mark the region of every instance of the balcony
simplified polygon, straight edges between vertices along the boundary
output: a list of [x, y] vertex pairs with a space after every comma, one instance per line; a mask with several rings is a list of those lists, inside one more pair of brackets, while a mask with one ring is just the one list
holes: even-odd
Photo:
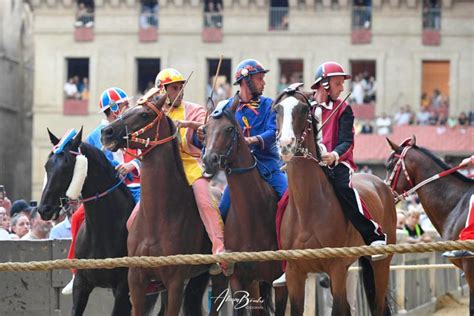
[[441, 37], [440, 33], [441, 27], [441, 9], [437, 8], [425, 8], [423, 11], [423, 22], [422, 41], [423, 45], [432, 46], [439, 46], [441, 42]]
[[223, 17], [220, 11], [215, 11], [211, 12], [204, 12], [204, 24], [202, 32], [202, 38], [203, 42], [208, 43], [218, 43], [222, 42], [223, 35], [222, 33], [223, 21]]
[[289, 11], [288, 7], [270, 7], [269, 24], [269, 30], [272, 31], [284, 31], [288, 30], [289, 25], [289, 21], [288, 17]]
[[77, 19], [74, 24], [75, 28], [74, 36], [74, 40], [77, 42], [86, 42], [93, 41], [94, 39], [94, 14], [92, 13], [85, 13], [83, 14], [78, 15]]
[[143, 43], [150, 42], [156, 42], [158, 39], [158, 28], [159, 22], [157, 14], [157, 5], [143, 6], [142, 11], [140, 15], [139, 28], [139, 41]]
[[88, 115], [88, 100], [69, 99], [65, 99], [63, 103], [63, 114], [66, 115]]
[[368, 6], [354, 6], [352, 13], [352, 27], [351, 40], [352, 44], [370, 44], [372, 39], [371, 26], [371, 21], [372, 7]]

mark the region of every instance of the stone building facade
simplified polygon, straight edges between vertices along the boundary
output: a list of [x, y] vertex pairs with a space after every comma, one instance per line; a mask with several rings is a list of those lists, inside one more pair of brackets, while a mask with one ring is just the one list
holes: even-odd
[[[374, 62], [377, 81], [377, 95], [376, 114], [397, 112], [399, 105], [407, 103], [418, 107], [422, 91], [423, 61], [443, 61], [449, 64], [448, 84], [451, 114], [470, 110], [474, 102], [472, 69], [474, 69], [474, 26], [472, 22], [473, 2], [462, 0], [440, 0], [441, 26], [433, 36], [423, 31], [423, 0], [372, 0], [370, 7], [370, 27], [358, 35], [353, 28], [354, 5], [350, 0], [290, 0], [287, 9], [287, 28], [269, 30], [270, 2], [265, 0], [223, 0], [222, 21], [217, 30], [205, 30], [203, 3], [198, 0], [160, 0], [157, 33], [150, 39], [142, 38], [139, 26], [140, 12], [140, 0], [95, 0], [94, 25], [85, 38], [77, 34], [78, 30], [74, 26], [77, 7], [74, 0], [31, 0], [35, 12], [34, 34], [35, 46], [33, 150], [33, 171], [32, 176], [34, 197], [39, 197], [43, 180], [43, 166], [51, 147], [46, 132], [46, 126], [61, 136], [67, 128], [84, 128], [86, 135], [100, 122], [97, 101], [102, 90], [110, 86], [118, 86], [133, 94], [137, 91], [137, 58], [159, 58], [161, 67], [175, 67], [186, 75], [194, 73], [185, 91], [185, 98], [197, 102], [205, 102], [209, 72], [207, 59], [218, 59], [221, 54], [230, 61], [232, 70], [243, 58], [255, 58], [272, 70], [266, 77], [266, 94], [274, 97], [277, 93], [281, 60], [301, 60], [303, 67], [303, 78], [307, 88], [313, 79], [315, 69], [323, 61], [336, 60], [349, 69], [353, 61], [368, 60]], [[85, 111], [65, 116], [63, 88], [68, 76], [68, 59], [87, 59], [90, 91]]]

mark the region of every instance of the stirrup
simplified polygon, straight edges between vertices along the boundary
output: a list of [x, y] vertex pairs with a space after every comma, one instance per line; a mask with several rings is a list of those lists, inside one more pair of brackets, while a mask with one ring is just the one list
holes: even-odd
[[69, 283], [63, 288], [61, 292], [63, 296], [64, 295], [71, 295], [73, 291], [73, 285], [75, 277], [74, 273], [73, 276]]
[[276, 288], [278, 287], [282, 287], [286, 286], [286, 273], [283, 273], [280, 277], [272, 282], [272, 286]]

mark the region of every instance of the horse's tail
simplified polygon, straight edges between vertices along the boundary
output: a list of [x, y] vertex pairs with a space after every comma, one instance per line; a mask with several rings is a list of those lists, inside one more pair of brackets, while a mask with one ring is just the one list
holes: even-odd
[[[361, 274], [366, 295], [367, 299], [372, 315], [378, 315], [377, 312], [378, 307], [376, 303], [376, 287], [375, 283], [374, 272], [371, 262], [371, 260], [366, 257], [359, 257], [359, 263], [361, 267]], [[388, 290], [385, 297], [384, 304], [382, 311], [382, 315], [387, 316], [392, 315], [392, 311], [389, 302], [392, 300], [389, 296], [389, 292]]]
[[263, 301], [264, 313], [266, 315], [274, 315], [275, 310], [274, 309], [273, 301], [272, 296], [272, 292], [273, 288], [271, 284], [266, 282], [260, 282], [260, 285], [259, 285], [261, 297]]
[[184, 315], [202, 315], [202, 302], [203, 296], [208, 286], [209, 280], [209, 273], [207, 272], [190, 279], [185, 289], [184, 296]]

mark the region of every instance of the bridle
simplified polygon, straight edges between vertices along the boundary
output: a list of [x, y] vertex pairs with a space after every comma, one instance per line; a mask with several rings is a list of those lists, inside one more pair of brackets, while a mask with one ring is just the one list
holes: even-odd
[[[144, 156], [150, 152], [151, 150], [160, 145], [171, 141], [175, 139], [179, 133], [179, 129], [176, 128], [176, 131], [171, 135], [163, 139], [159, 139], [159, 130], [162, 119], [166, 116], [162, 109], [158, 109], [151, 101], [147, 101], [142, 104], [155, 112], [156, 116], [153, 121], [136, 131], [131, 133], [127, 133], [124, 138], [127, 142], [127, 149], [129, 148], [128, 144], [131, 142], [142, 144], [146, 149], [139, 154], [135, 154], [130, 152], [126, 150], [127, 154], [129, 154], [135, 158], [142, 160]], [[156, 130], [154, 139], [138, 137], [151, 129], [156, 126]], [[127, 126], [125, 125], [125, 126], [127, 130]]]
[[[237, 128], [233, 122], [234, 127], [231, 141], [226, 149], [225, 154], [218, 154], [218, 168], [225, 171], [228, 174], [240, 174], [248, 172], [255, 168], [257, 165], [257, 161], [256, 157], [252, 154], [254, 161], [252, 165], [248, 167], [238, 168], [230, 168], [228, 160], [235, 145], [238, 144], [239, 134]], [[227, 109], [222, 112], [222, 115], [217, 116], [213, 116], [214, 119], [219, 119], [224, 115], [232, 122], [236, 121], [232, 118], [233, 114], [230, 110]]]
[[[408, 172], [406, 166], [405, 160], [407, 153], [409, 149], [413, 148], [413, 145], [406, 145], [410, 139], [406, 139], [400, 146], [405, 146], [400, 154], [394, 153], [394, 157], [398, 159], [392, 171], [389, 176], [385, 181], [385, 182], [390, 188], [394, 197], [395, 203], [405, 199], [410, 195], [415, 192], [420, 188], [427, 184], [439, 179], [443, 177], [451, 174], [462, 168], [461, 166], [457, 166], [447, 170], [445, 170], [430, 177], [426, 179], [415, 185]], [[402, 172], [411, 188], [407, 191], [400, 194], [396, 191], [396, 186], [397, 186], [400, 175]]]

